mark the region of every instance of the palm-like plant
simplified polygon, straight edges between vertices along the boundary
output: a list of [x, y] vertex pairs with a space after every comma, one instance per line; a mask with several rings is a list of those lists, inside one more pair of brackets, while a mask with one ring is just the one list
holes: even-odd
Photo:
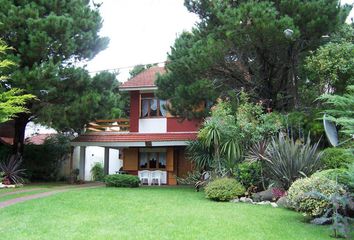
[[186, 149], [187, 151], [187, 157], [193, 162], [196, 169], [201, 170], [207, 170], [212, 166], [213, 160], [213, 155], [211, 149], [207, 148], [202, 142], [198, 141], [190, 141]]
[[222, 125], [217, 121], [213, 119], [209, 119], [204, 123], [204, 127], [199, 134], [202, 143], [209, 149], [213, 149], [214, 153], [213, 154], [216, 165], [217, 173], [220, 174], [222, 173], [222, 168], [220, 155], [221, 155], [222, 132]]
[[229, 137], [223, 142], [221, 147], [221, 151], [223, 158], [223, 167], [226, 171], [225, 175], [233, 176], [235, 175], [234, 171], [239, 163], [243, 161], [244, 157], [242, 149], [239, 144], [238, 139], [234, 137]]
[[269, 161], [267, 157], [267, 151], [269, 143], [267, 140], [263, 140], [259, 142], [250, 147], [248, 154], [246, 157], [247, 160], [251, 162], [260, 162], [261, 180], [263, 189], [266, 189], [265, 185], [263, 169], [263, 165], [265, 161]]
[[319, 169], [321, 164], [320, 160], [322, 153], [317, 151], [318, 146], [319, 142], [318, 142], [313, 145], [312, 146], [309, 135], [305, 143], [300, 143], [291, 138], [286, 138], [280, 135], [279, 135], [278, 139], [273, 139], [267, 149], [267, 153], [265, 159], [266, 166], [270, 175], [273, 180], [275, 180], [283, 186], [287, 190], [293, 182], [297, 179], [301, 177], [305, 177], [310, 175]]
[[18, 154], [14, 154], [16, 155], [12, 155], [5, 161], [1, 161], [0, 164], [0, 172], [2, 172], [4, 178], [14, 184], [23, 183], [23, 179], [22, 176], [24, 175], [25, 169], [21, 169], [22, 160], [22, 156]]

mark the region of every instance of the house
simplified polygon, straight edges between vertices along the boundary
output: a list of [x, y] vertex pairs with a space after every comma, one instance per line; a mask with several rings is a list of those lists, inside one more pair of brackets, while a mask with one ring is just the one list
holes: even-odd
[[104, 148], [104, 165], [105, 173], [108, 174], [114, 173], [110, 170], [110, 164], [114, 163], [110, 157], [110, 151], [115, 150], [119, 150], [119, 157], [115, 160], [122, 159], [122, 170], [134, 175], [138, 175], [140, 171], [147, 170], [162, 170], [162, 184], [177, 185], [176, 176], [181, 177], [186, 175], [192, 168], [190, 161], [186, 159], [185, 149], [189, 140], [196, 140], [198, 129], [200, 125], [200, 120], [184, 120], [170, 114], [165, 107], [168, 102], [157, 98], [155, 94], [157, 87], [155, 83], [158, 74], [165, 74], [164, 67], [155, 66], [146, 70], [125, 82], [120, 87], [120, 91], [124, 91], [130, 93], [130, 115], [128, 119], [100, 120], [87, 124], [85, 133], [73, 140], [72, 145], [76, 147], [76, 155], [77, 161], [73, 164], [79, 167], [81, 179], [87, 180], [86, 174], [88, 167], [86, 161], [87, 156], [86, 149], [93, 146]]

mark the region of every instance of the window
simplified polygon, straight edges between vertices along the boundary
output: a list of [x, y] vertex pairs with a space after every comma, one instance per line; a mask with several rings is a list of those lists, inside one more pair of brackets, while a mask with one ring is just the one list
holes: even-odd
[[167, 112], [165, 108], [166, 102], [165, 100], [160, 100], [156, 98], [142, 98], [141, 103], [141, 116], [142, 118], [157, 117], [166, 117], [166, 114]]
[[139, 169], [166, 169], [166, 152], [163, 150], [143, 149], [140, 151], [139, 152]]

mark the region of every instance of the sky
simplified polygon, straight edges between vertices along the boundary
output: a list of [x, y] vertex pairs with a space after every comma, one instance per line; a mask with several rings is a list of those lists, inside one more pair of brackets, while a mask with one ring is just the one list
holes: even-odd
[[[100, 36], [108, 36], [111, 40], [108, 48], [100, 53], [92, 60], [87, 65], [87, 69], [91, 72], [107, 69], [132, 66], [139, 64], [144, 64], [162, 62], [167, 59], [167, 54], [176, 37], [185, 30], [190, 31], [198, 19], [195, 14], [189, 13], [183, 4], [184, 0], [101, 0], [103, 3], [100, 9], [101, 15], [104, 21], [103, 26], [100, 32]], [[127, 80], [129, 69], [121, 69], [118, 80]]]
[[[100, 36], [106, 36], [110, 38], [110, 43], [107, 49], [99, 53], [94, 59], [87, 63], [87, 69], [93, 74], [97, 71], [111, 69], [121, 68], [118, 78], [119, 81], [125, 81], [129, 76], [129, 66], [133, 66], [139, 64], [144, 64], [162, 62], [167, 59], [167, 55], [177, 36], [184, 31], [190, 31], [198, 20], [197, 16], [187, 11], [183, 4], [184, 0], [97, 0], [94, 2], [103, 2], [100, 11], [103, 21], [103, 26], [100, 32]], [[353, 4], [354, 0], [342, 0], [342, 4], [349, 3]], [[354, 9], [349, 16], [354, 18]]]

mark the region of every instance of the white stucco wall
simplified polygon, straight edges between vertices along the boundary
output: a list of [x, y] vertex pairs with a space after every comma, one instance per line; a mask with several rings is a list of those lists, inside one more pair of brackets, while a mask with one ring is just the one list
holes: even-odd
[[[91, 169], [96, 162], [100, 162], [103, 166], [104, 162], [104, 148], [102, 147], [88, 146], [90, 147], [86, 147], [85, 162], [85, 181], [91, 181], [92, 179], [91, 172], [90, 174]], [[114, 149], [110, 149], [109, 154], [109, 174], [113, 174], [120, 169], [123, 164], [123, 161], [119, 159], [119, 150]], [[73, 159], [73, 168], [81, 168], [79, 167], [80, 157], [80, 147], [76, 147], [74, 148]]]
[[167, 118], [152, 118], [148, 119], [139, 119], [139, 133], [166, 133], [167, 131]]

